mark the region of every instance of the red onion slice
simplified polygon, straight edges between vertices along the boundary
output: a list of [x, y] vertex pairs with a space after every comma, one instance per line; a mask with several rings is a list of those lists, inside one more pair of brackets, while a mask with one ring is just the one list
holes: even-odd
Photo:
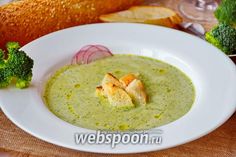
[[96, 60], [102, 59], [103, 58], [110, 57], [111, 56], [110, 52], [104, 51], [96, 51], [94, 52], [93, 52], [89, 54], [87, 59], [86, 62], [88, 64]]
[[99, 51], [99, 49], [97, 47], [93, 46], [91, 46], [86, 52], [84, 55], [83, 59], [86, 64], [89, 64], [87, 62], [88, 58], [90, 55], [91, 54], [94, 52]]
[[86, 51], [94, 45], [87, 45], [83, 47], [79, 50], [82, 51]]
[[82, 58], [85, 52], [86, 54], [86, 51], [85, 51], [80, 51], [76, 53], [72, 59], [71, 65], [72, 64], [85, 64], [83, 62], [83, 58]]
[[76, 54], [72, 59], [71, 65], [72, 64], [87, 64], [98, 59], [100, 59], [111, 56], [113, 55], [109, 49], [104, 46], [100, 45], [89, 45], [82, 47]]
[[112, 55], [113, 55], [110, 50], [106, 47], [101, 45], [94, 45], [100, 50], [105, 51], [111, 54]]

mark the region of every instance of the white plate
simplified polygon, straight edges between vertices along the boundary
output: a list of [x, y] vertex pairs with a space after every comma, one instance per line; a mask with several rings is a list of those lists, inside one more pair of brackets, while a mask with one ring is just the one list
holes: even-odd
[[[33, 71], [33, 79], [32, 84], [28, 89], [21, 90], [10, 87], [6, 89], [0, 90], [0, 103], [3, 111], [11, 121], [27, 132], [45, 141], [69, 148], [84, 151], [106, 153], [125, 153], [144, 152], [164, 149], [179, 145], [196, 139], [212, 131], [221, 125], [235, 112], [236, 106], [236, 67], [230, 59], [216, 48], [204, 41], [200, 39], [182, 32], [162, 27], [138, 24], [120, 24], [100, 24], [88, 25], [67, 29], [50, 34], [36, 40], [27, 45], [22, 48], [34, 59], [35, 63]], [[75, 144], [74, 133], [94, 133], [95, 131], [77, 127], [63, 121], [52, 114], [43, 103], [40, 92], [44, 81], [52, 71], [65, 64], [70, 63], [71, 58], [78, 49], [87, 44], [101, 44], [106, 46], [111, 49], [113, 53], [126, 53], [142, 55], [152, 57], [174, 65], [186, 73], [192, 80], [196, 89], [196, 99], [190, 111], [183, 117], [169, 124], [159, 127], [163, 132], [161, 136], [163, 140], [161, 144], [157, 145], [134, 145], [130, 144], [126, 145], [120, 144], [113, 149], [108, 145], [79, 145]]]

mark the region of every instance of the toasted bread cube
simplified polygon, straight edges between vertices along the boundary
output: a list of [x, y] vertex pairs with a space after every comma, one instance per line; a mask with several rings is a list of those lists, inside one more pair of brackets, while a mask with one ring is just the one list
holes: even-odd
[[104, 91], [102, 87], [103, 86], [100, 86], [96, 87], [96, 96], [99, 97], [103, 96], [104, 98], [105, 94]]
[[121, 88], [111, 83], [108, 83], [104, 84], [104, 91], [106, 95], [108, 98], [109, 103], [113, 106], [117, 107], [118, 108], [123, 108], [128, 109], [134, 107], [134, 103], [133, 105], [132, 100], [130, 96]]
[[146, 95], [143, 83], [140, 80], [136, 79], [134, 80], [130, 83], [126, 89], [126, 91], [135, 102], [141, 105], [146, 105], [147, 101], [147, 95]]
[[137, 78], [134, 74], [128, 74], [124, 76], [119, 79], [119, 80], [123, 85], [123, 86], [127, 87], [133, 80]]
[[109, 73], [107, 73], [102, 81], [102, 86], [104, 90], [104, 85], [108, 83], [111, 83], [118, 87], [123, 88], [125, 88], [121, 82], [119, 82], [119, 81], [116, 77]]

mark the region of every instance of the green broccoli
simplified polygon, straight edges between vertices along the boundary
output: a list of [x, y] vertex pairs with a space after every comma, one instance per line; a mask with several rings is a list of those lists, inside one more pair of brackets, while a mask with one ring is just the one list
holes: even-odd
[[219, 22], [222, 23], [226, 23], [235, 27], [236, 27], [236, 0], [222, 0], [221, 4], [219, 6], [215, 12], [215, 15]]
[[224, 52], [229, 55], [231, 54], [235, 54], [236, 52], [236, 29], [225, 23], [221, 23], [215, 27], [209, 32], [207, 32], [205, 37], [207, 41], [211, 43], [215, 46], [222, 50]]
[[19, 50], [20, 49], [20, 45], [18, 43], [14, 42], [10, 42], [5, 46], [7, 47], [8, 55], [7, 59], [4, 59], [4, 54], [2, 50], [0, 50], [0, 88], [2, 88], [7, 87], [14, 79], [16, 82], [16, 87], [19, 88], [26, 88], [30, 84], [32, 77], [33, 60], [23, 51]]
[[2, 68], [3, 67], [5, 63], [4, 58], [4, 53], [0, 48], [0, 68]]

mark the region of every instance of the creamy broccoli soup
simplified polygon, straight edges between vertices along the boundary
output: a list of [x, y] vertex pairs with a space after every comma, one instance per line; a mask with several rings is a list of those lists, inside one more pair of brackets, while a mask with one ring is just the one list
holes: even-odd
[[[166, 63], [154, 59], [132, 55], [114, 55], [114, 56], [92, 62], [93, 63], [82, 65], [71, 65], [65, 66], [58, 70], [48, 81], [46, 85], [43, 97], [49, 109], [58, 117], [70, 123], [81, 127], [98, 130], [113, 130], [117, 131], [132, 130], [144, 130], [163, 125], [171, 122], [181, 117], [189, 111], [194, 101], [195, 92], [192, 82], [186, 75], [176, 68]], [[95, 96], [95, 88], [100, 85], [104, 75], [109, 72], [119, 77], [129, 73], [138, 73], [138, 76], [145, 86], [145, 90], [148, 96], [148, 100], [146, 105], [137, 105], [133, 108], [127, 109], [119, 109], [111, 106], [106, 98], [102, 99]]]

